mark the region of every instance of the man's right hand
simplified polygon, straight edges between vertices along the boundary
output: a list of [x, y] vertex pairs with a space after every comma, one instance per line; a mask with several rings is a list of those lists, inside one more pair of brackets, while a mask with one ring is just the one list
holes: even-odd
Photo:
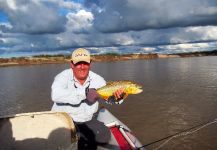
[[100, 97], [98, 93], [97, 94], [96, 89], [92, 88], [88, 89], [87, 88], [86, 94], [86, 98], [88, 101], [89, 102], [92, 104], [96, 102]]

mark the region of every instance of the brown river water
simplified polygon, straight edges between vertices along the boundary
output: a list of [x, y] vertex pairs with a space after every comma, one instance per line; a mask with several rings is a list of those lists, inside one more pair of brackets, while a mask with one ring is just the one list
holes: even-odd
[[[104, 77], [107, 80], [131, 80], [143, 85], [143, 93], [136, 95], [130, 95], [122, 105], [114, 106], [106, 106], [114, 115], [127, 125], [144, 145], [193, 127], [213, 120], [217, 118], [217, 56], [210, 56], [208, 57], [176, 58], [144, 60], [136, 60], [113, 62], [98, 62], [92, 64], [92, 70]], [[51, 85], [56, 74], [69, 67], [69, 64], [52, 64], [48, 65], [13, 66], [0, 68], [0, 116], [12, 114], [28, 112], [45, 111], [50, 110], [52, 103], [50, 99]], [[213, 123], [199, 130], [187, 135], [174, 137], [159, 149], [163, 150], [213, 150], [217, 149], [217, 123]], [[155, 149], [166, 140], [147, 146], [146, 149]]]

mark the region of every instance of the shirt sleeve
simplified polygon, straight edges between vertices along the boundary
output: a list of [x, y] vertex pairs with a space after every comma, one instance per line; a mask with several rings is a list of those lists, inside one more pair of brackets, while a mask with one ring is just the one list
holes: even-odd
[[55, 78], [51, 88], [51, 97], [53, 102], [60, 103], [68, 103], [73, 105], [80, 104], [82, 100], [86, 99], [85, 88], [81, 88], [71, 89], [68, 88], [68, 79], [67, 75], [61, 74], [59, 76], [58, 74]]

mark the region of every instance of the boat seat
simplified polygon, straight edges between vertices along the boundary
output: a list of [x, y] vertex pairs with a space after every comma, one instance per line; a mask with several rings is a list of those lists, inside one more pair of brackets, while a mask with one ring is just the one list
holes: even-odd
[[61, 112], [52, 112], [39, 112], [27, 113], [15, 115], [0, 117], [0, 141], [1, 149], [8, 150], [14, 149], [19, 150], [46, 150], [50, 149], [55, 150], [64, 149], [71, 149], [72, 147], [76, 147], [77, 142], [77, 138], [75, 126], [71, 118], [67, 113]]

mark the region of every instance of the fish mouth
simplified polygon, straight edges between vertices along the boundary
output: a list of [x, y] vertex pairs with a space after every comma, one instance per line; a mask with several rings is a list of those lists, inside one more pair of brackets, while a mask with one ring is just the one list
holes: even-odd
[[144, 89], [138, 88], [135, 93], [136, 94], [138, 94], [144, 91], [142, 90]]

